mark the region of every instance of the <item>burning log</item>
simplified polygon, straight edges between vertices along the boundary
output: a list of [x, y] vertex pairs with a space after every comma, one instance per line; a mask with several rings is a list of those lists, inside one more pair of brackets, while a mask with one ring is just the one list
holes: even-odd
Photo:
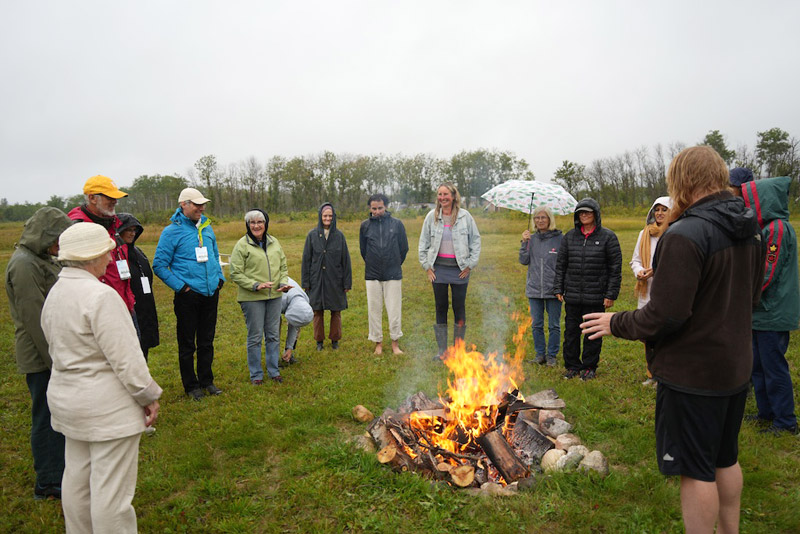
[[405, 471], [414, 470], [413, 460], [404, 452], [394, 444], [390, 444], [377, 452], [378, 461], [383, 464], [390, 464], [394, 470], [403, 472]]
[[530, 473], [528, 469], [514, 452], [500, 431], [497, 430], [487, 433], [477, 438], [477, 442], [504, 479], [506, 483], [510, 483], [520, 479], [528, 477]]
[[519, 449], [527, 452], [536, 464], [540, 464], [542, 458], [546, 452], [554, 447], [553, 443], [543, 434], [539, 430], [536, 425], [527, 419], [520, 419], [514, 429], [512, 440], [513, 444]]

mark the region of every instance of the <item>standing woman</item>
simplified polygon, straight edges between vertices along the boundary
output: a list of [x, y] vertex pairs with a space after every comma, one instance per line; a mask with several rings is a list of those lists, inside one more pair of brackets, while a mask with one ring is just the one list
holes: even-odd
[[443, 183], [437, 190], [437, 200], [435, 208], [428, 213], [423, 224], [418, 247], [419, 260], [432, 285], [435, 299], [436, 314], [435, 333], [440, 358], [448, 346], [447, 333], [447, 319], [449, 303], [448, 287], [452, 295], [452, 306], [454, 317], [454, 345], [456, 339], [464, 339], [466, 327], [465, 302], [470, 272], [476, 267], [480, 256], [481, 242], [480, 234], [473, 218], [466, 210], [460, 208], [460, 194], [453, 183]]
[[[643, 308], [650, 299], [650, 289], [652, 284], [653, 270], [652, 264], [659, 238], [667, 228], [667, 214], [672, 205], [670, 197], [664, 196], [656, 199], [648, 213], [645, 227], [639, 234], [630, 265], [637, 280], [634, 291], [638, 299], [637, 309]], [[647, 378], [642, 384], [650, 385], [655, 383], [650, 370], [646, 368]], [[649, 239], [643, 239], [643, 236], [649, 236]]]
[[61, 486], [66, 533], [98, 532], [133, 533], [137, 531], [136, 515], [132, 503], [136, 487], [139, 443], [142, 432], [154, 423], [158, 413], [161, 389], [151, 376], [141, 352], [133, 323], [126, 305], [115, 290], [100, 281], [111, 259], [110, 251], [118, 247], [104, 227], [89, 221], [68, 227], [59, 238], [59, 259], [64, 265], [42, 308], [41, 322], [53, 364], [47, 395], [53, 429], [66, 436], [64, 473]]
[[[535, 363], [552, 367], [556, 365], [556, 358], [560, 348], [560, 329], [561, 303], [553, 292], [556, 262], [563, 235], [561, 231], [556, 229], [552, 211], [546, 205], [535, 208], [532, 215], [536, 232], [532, 235], [528, 229], [523, 232], [518, 261], [523, 265], [528, 265], [526, 289], [526, 295], [529, 299], [535, 355]], [[548, 316], [549, 342], [545, 345], [544, 322], [545, 308]]]
[[302, 258], [301, 285], [308, 295], [313, 312], [313, 332], [317, 345], [317, 350], [322, 350], [325, 336], [324, 319], [324, 310], [330, 310], [329, 338], [333, 349], [338, 349], [338, 343], [342, 336], [341, 311], [347, 308], [347, 294], [352, 286], [352, 274], [350, 256], [344, 234], [336, 228], [336, 216], [332, 203], [326, 202], [321, 205], [318, 214], [318, 225], [307, 234]]
[[245, 214], [246, 234], [235, 245], [230, 257], [230, 272], [232, 280], [239, 286], [237, 299], [242, 309], [247, 327], [247, 359], [251, 383], [257, 386], [262, 385], [264, 373], [261, 363], [262, 338], [265, 342], [265, 356], [267, 371], [273, 382], [281, 383], [282, 379], [278, 366], [280, 338], [281, 295], [292, 287], [288, 285], [288, 271], [286, 257], [277, 239], [267, 233], [269, 220], [268, 213], [259, 209], [253, 209]]
[[128, 260], [131, 278], [130, 283], [135, 299], [134, 309], [137, 320], [140, 345], [145, 359], [148, 359], [149, 348], [156, 347], [160, 344], [158, 319], [156, 305], [152, 290], [153, 284], [153, 273], [148, 258], [140, 248], [135, 245], [136, 241], [143, 232], [143, 227], [136, 217], [128, 213], [119, 213], [118, 216], [121, 222], [118, 232], [122, 241], [128, 245]]

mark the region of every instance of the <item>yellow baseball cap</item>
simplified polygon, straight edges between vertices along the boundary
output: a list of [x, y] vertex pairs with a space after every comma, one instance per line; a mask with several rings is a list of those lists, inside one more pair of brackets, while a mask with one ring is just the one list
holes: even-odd
[[100, 194], [117, 199], [128, 196], [128, 194], [118, 189], [114, 182], [108, 177], [100, 175], [96, 175], [88, 179], [85, 184], [83, 190], [83, 194]]

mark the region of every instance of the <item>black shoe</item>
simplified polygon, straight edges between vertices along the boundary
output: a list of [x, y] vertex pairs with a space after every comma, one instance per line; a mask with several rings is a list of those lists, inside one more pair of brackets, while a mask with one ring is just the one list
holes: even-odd
[[322, 341], [320, 341], [316, 343], [316, 350], [318, 351], [322, 351], [324, 347], [324, 345]]
[[760, 426], [767, 426], [772, 424], [772, 419], [761, 418], [758, 414], [748, 414], [744, 416], [744, 421], [754, 423]]
[[191, 399], [196, 401], [200, 401], [205, 395], [204, 391], [202, 389], [198, 388], [187, 392], [187, 394]]
[[575, 369], [568, 369], [562, 376], [562, 378], [567, 379], [571, 379], [575, 377], [580, 375], [580, 371]]
[[533, 361], [535, 363], [539, 365], [545, 365], [546, 361], [546, 358], [544, 354], [538, 354]]
[[271, 377], [271, 380], [277, 383], [282, 384], [283, 380], [281, 375], [276, 375], [278, 376]]
[[581, 372], [581, 376], [580, 377], [582, 381], [587, 381], [596, 378], [596, 374], [595, 370], [591, 369], [586, 369]]
[[786, 428], [778, 427], [773, 424], [768, 427], [760, 431], [761, 434], [770, 434], [777, 437], [786, 434], [794, 435], [798, 435], [798, 428], [797, 424], [792, 427]]
[[213, 384], [209, 385], [205, 387], [206, 392], [210, 395], [218, 395], [222, 394], [222, 390], [217, 387]]
[[60, 484], [56, 484], [41, 486], [37, 483], [34, 488], [34, 500], [61, 499], [61, 489]]
[[339, 342], [337, 341], [332, 341], [331, 346], [333, 350], [337, 350], [339, 347]]

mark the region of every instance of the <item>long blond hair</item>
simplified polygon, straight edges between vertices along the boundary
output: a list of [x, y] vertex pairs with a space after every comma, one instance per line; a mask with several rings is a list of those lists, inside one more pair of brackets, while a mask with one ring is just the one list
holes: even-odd
[[673, 206], [669, 214], [670, 221], [674, 221], [693, 203], [697, 193], [706, 192], [710, 194], [727, 189], [729, 182], [729, 171], [723, 159], [714, 149], [708, 146], [696, 146], [682, 150], [670, 163], [666, 179], [669, 195], [673, 201]]
[[451, 220], [453, 224], [456, 220], [460, 206], [461, 197], [457, 188], [452, 182], [446, 182], [441, 184], [436, 188], [437, 196], [436, 205], [434, 211], [434, 221], [438, 220], [442, 207], [438, 199], [438, 189], [445, 186], [450, 192], [453, 197], [453, 201], [451, 215]]

